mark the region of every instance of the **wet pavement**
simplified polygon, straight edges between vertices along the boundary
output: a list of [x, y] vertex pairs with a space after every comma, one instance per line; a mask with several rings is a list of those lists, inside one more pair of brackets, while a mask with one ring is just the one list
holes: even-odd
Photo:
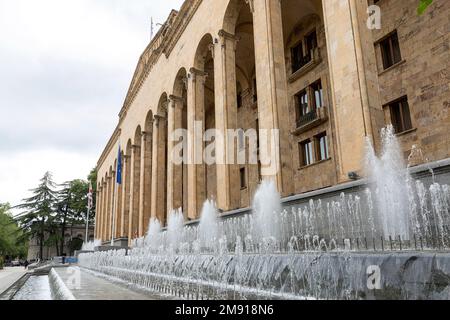
[[48, 276], [31, 276], [20, 289], [13, 297], [12, 300], [52, 300], [52, 296]]
[[24, 267], [15, 267], [11, 268], [6, 268], [2, 270], [0, 270], [0, 295], [4, 292], [16, 282], [23, 276], [26, 274], [27, 270], [24, 269]]
[[85, 271], [77, 267], [73, 267], [69, 268], [55, 268], [55, 270], [60, 277], [77, 300], [157, 300], [159, 296], [153, 296], [149, 294], [133, 291], [121, 285], [114, 283]]

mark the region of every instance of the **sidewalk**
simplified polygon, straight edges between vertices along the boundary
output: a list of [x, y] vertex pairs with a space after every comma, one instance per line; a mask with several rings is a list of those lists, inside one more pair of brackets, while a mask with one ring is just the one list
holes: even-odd
[[15, 267], [13, 268], [5, 268], [4, 270], [0, 270], [0, 295], [5, 291], [11, 286], [25, 274], [28, 272], [23, 268], [25, 267]]
[[80, 272], [79, 288], [73, 288], [74, 271], [67, 268], [55, 268], [55, 270], [77, 300], [154, 300], [159, 298], [148, 295], [139, 293], [128, 289], [124, 287], [108, 281], [77, 268]]

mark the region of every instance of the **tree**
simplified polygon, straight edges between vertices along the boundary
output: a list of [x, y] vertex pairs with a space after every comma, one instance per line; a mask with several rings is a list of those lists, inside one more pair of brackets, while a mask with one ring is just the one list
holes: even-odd
[[[60, 229], [59, 236], [59, 249], [62, 254], [64, 250], [65, 236], [68, 225], [73, 226], [77, 224], [84, 224], [86, 219], [87, 207], [88, 200], [87, 196], [89, 189], [89, 182], [77, 179], [77, 180], [70, 181], [63, 184], [61, 189], [58, 193], [57, 208], [57, 218], [56, 220]], [[89, 219], [92, 220], [93, 216], [91, 212]]]
[[17, 217], [24, 234], [30, 239], [35, 237], [38, 241], [39, 247], [39, 256], [42, 261], [43, 257], [43, 248], [45, 244], [45, 235], [47, 231], [51, 233], [54, 231], [55, 211], [56, 193], [55, 188], [56, 186], [52, 179], [52, 174], [48, 171], [40, 181], [39, 187], [31, 190], [34, 196], [24, 199], [22, 204], [19, 205], [15, 208], [26, 210]]
[[420, 0], [419, 6], [417, 10], [418, 10], [418, 14], [421, 15], [425, 12], [428, 7], [433, 3], [433, 0]]
[[4, 259], [13, 258], [25, 258], [27, 253], [27, 247], [26, 242], [20, 229], [18, 225], [14, 219], [9, 211], [11, 206], [8, 204], [0, 204], [0, 260], [4, 262]]

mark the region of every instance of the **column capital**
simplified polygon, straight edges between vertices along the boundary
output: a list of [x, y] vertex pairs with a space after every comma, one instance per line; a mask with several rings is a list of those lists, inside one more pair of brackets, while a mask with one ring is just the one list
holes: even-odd
[[162, 122], [165, 118], [164, 116], [157, 114], [155, 115], [154, 116], [154, 124], [157, 128], [159, 126], [160, 122], [161, 120]]
[[132, 150], [140, 149], [141, 146], [136, 144], [134, 144], [131, 146]]
[[189, 74], [191, 79], [194, 81], [195, 81], [199, 78], [206, 78], [208, 75], [208, 73], [200, 70], [193, 67], [192, 67]]
[[174, 95], [170, 95], [169, 98], [171, 108], [178, 109], [183, 109], [184, 98], [180, 97]]
[[241, 38], [222, 29], [220, 31], [219, 29], [220, 45], [223, 47], [221, 48], [226, 48], [228, 42], [231, 46], [230, 42], [232, 43], [234, 51], [236, 51], [239, 40], [241, 40]]
[[240, 40], [238, 39], [240, 38], [235, 35], [228, 32], [223, 29], [219, 30], [218, 34], [220, 38], [222, 38], [232, 40]]

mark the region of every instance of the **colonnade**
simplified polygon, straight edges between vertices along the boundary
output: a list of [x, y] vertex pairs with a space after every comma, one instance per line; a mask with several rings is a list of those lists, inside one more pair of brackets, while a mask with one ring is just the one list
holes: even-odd
[[[205, 36], [200, 43], [192, 66], [180, 70], [175, 80], [172, 92], [163, 93], [158, 106], [149, 111], [144, 128], [138, 127], [134, 137], [130, 138], [123, 152], [122, 184], [117, 187], [115, 167], [111, 167], [107, 174], [99, 179], [97, 199], [96, 238], [106, 241], [112, 237], [133, 239], [144, 236], [151, 218], [158, 218], [163, 224], [167, 223], [168, 213], [173, 209], [183, 208], [186, 220], [199, 219], [201, 208], [207, 197], [206, 176], [206, 166], [202, 160], [202, 147], [195, 138], [196, 130], [205, 131], [204, 125], [207, 114], [207, 84], [213, 87], [214, 121], [215, 128], [223, 133], [228, 129], [237, 129], [236, 47], [239, 40], [235, 35], [238, 11], [244, 0], [232, 0], [221, 31]], [[246, 0], [244, 5], [248, 6], [253, 17], [254, 49], [256, 72], [257, 101], [259, 129], [279, 130], [276, 142], [260, 135], [260, 141], [264, 138], [269, 150], [275, 150], [273, 143], [279, 144], [279, 149], [269, 166], [273, 169], [262, 173], [262, 178], [273, 180], [282, 195], [294, 194], [292, 152], [289, 134], [283, 127], [289, 120], [287, 79], [281, 0], [264, 0], [258, 1]], [[225, 211], [240, 208], [239, 165], [227, 164], [226, 159], [236, 159], [236, 148], [229, 148], [237, 143], [224, 134], [225, 139], [215, 166], [215, 200], [219, 209]], [[348, 8], [333, 1], [323, 1], [325, 24], [333, 16], [337, 19], [347, 19], [350, 23], [338, 25], [349, 30], [330, 30], [326, 25], [327, 40], [335, 50], [343, 53], [350, 48], [349, 52], [357, 52], [358, 39], [335, 46], [343, 31], [346, 35], [352, 28], [351, 18], [344, 14]], [[168, 138], [174, 130], [180, 128], [187, 129], [187, 154], [182, 154], [189, 164], [174, 164], [171, 157], [176, 144]], [[343, 71], [359, 66], [353, 57], [340, 56], [340, 65], [332, 64], [331, 74], [332, 88], [335, 84], [333, 76], [344, 76]], [[335, 106], [345, 105], [350, 99], [364, 101], [361, 90], [348, 96], [340, 93], [338, 102], [333, 95], [334, 110], [338, 115], [348, 113]], [[213, 68], [209, 73], [206, 69], [208, 60], [213, 62]], [[197, 121], [202, 121], [203, 128], [195, 128]]]

